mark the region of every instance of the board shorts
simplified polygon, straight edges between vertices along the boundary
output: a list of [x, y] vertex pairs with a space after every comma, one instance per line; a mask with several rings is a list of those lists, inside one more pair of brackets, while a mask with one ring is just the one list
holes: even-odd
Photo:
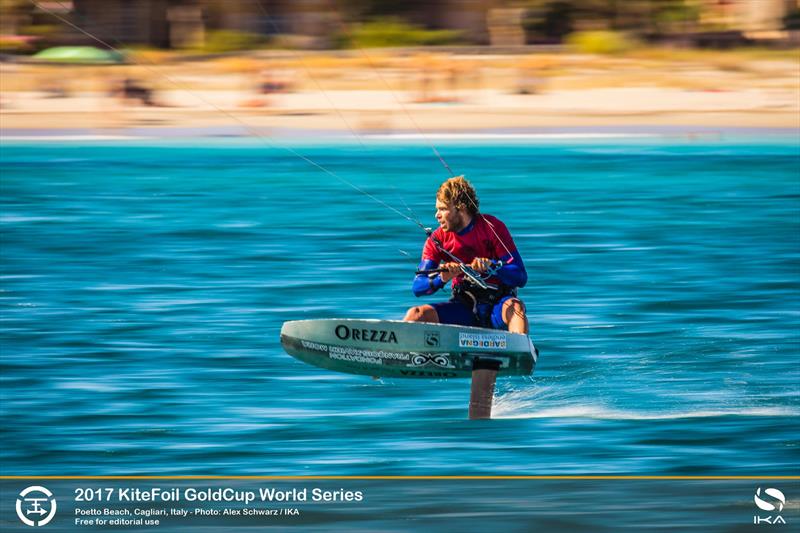
[[489, 327], [493, 329], [504, 330], [508, 330], [508, 325], [504, 323], [502, 316], [502, 309], [505, 302], [510, 299], [516, 297], [513, 295], [504, 296], [497, 304], [478, 304], [478, 314], [483, 318], [482, 322], [473, 312], [472, 307], [456, 299], [452, 299], [446, 302], [440, 302], [431, 304], [438, 314], [439, 319], [438, 323], [478, 327]]

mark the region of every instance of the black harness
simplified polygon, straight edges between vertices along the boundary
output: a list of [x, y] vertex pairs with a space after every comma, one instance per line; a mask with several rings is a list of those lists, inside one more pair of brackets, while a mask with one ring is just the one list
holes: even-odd
[[476, 319], [477, 323], [483, 327], [491, 327], [491, 316], [494, 306], [507, 296], [517, 297], [517, 288], [508, 286], [501, 283], [496, 290], [481, 288], [469, 282], [470, 281], [466, 279], [452, 287], [452, 299], [457, 301], [464, 305], [471, 310]]

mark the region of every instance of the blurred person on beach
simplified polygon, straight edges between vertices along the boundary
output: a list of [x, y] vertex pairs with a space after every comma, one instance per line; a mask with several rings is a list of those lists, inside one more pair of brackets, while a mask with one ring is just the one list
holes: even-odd
[[286, 92], [289, 84], [284, 80], [279, 78], [270, 70], [262, 70], [259, 75], [258, 90], [260, 94], [266, 95]]
[[130, 77], [126, 77], [115, 82], [111, 89], [111, 94], [119, 98], [124, 103], [129, 103], [132, 101], [137, 101], [146, 106], [160, 106], [153, 98], [153, 90], [141, 83]]
[[[424, 245], [420, 264], [412, 285], [415, 296], [434, 294], [452, 280], [452, 296], [449, 301], [417, 306], [408, 309], [404, 321], [452, 324], [493, 328], [527, 335], [529, 328], [525, 306], [517, 296], [517, 290], [527, 283], [527, 274], [523, 261], [505, 224], [495, 217], [479, 212], [479, 202], [474, 188], [462, 175], [445, 180], [436, 193], [436, 218], [440, 226], [430, 234]], [[455, 257], [476, 272], [489, 277], [484, 281], [498, 288], [481, 288], [465, 275]]]

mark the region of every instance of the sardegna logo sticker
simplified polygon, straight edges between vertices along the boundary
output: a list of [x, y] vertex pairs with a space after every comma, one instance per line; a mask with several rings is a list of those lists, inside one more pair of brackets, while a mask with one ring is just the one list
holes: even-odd
[[24, 489], [17, 498], [16, 503], [16, 512], [20, 520], [25, 524], [32, 527], [39, 526], [43, 526], [49, 523], [55, 515], [57, 507], [57, 502], [51, 491], [44, 487], [40, 486], [31, 486]]

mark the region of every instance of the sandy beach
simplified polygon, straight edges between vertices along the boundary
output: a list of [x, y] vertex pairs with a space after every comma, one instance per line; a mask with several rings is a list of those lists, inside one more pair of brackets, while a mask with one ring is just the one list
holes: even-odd
[[[132, 128], [154, 135], [176, 128], [205, 129], [232, 128], [237, 135], [255, 135], [272, 128], [327, 131], [357, 135], [365, 133], [533, 131], [550, 128], [656, 127], [699, 128], [773, 128], [800, 129], [800, 61], [785, 58], [749, 60], [737, 63], [717, 57], [690, 60], [615, 59], [566, 56], [533, 62], [514, 55], [487, 58], [454, 57], [451, 62], [464, 65], [455, 76], [452, 70], [441, 70], [442, 59], [433, 71], [410, 68], [407, 64], [376, 67], [322, 60], [302, 57], [280, 67], [287, 88], [269, 93], [257, 91], [259, 63], [245, 62], [231, 68], [231, 62], [188, 63], [154, 67], [134, 66], [103, 68], [33, 66], [5, 63], [0, 67], [3, 81], [0, 114], [0, 132], [4, 137], [80, 131], [124, 132]], [[113, 80], [132, 75], [153, 89], [153, 105], [112, 95], [108, 89]], [[50, 89], [54, 82], [69, 89], [55, 96]]]

